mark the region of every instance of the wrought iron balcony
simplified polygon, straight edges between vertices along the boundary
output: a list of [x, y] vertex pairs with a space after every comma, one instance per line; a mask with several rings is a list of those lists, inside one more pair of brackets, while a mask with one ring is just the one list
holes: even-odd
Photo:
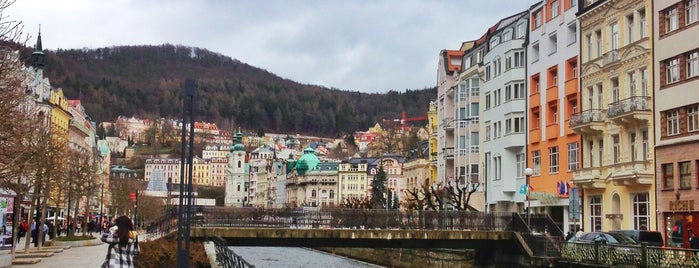
[[609, 105], [607, 112], [608, 118], [618, 124], [636, 120], [650, 120], [651, 112], [650, 101], [650, 97], [646, 96], [636, 96], [615, 102]]
[[590, 109], [579, 113], [573, 114], [569, 120], [569, 125], [572, 130], [579, 133], [584, 132], [597, 131], [601, 131], [601, 128], [607, 118], [607, 115], [604, 110], [598, 109]]

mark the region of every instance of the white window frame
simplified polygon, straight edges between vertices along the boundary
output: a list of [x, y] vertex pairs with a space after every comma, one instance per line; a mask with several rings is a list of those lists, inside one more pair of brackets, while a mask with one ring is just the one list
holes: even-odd
[[685, 18], [686, 22], [685, 25], [688, 25], [693, 23], [699, 21], [699, 3], [698, 5], [699, 0], [690, 0], [686, 2], [685, 7], [685, 13], [686, 11]]
[[666, 61], [666, 84], [669, 84], [677, 82], [680, 80], [680, 63], [679, 58], [676, 58]]
[[559, 153], [558, 146], [552, 146], [554, 147], [549, 147], [549, 174], [555, 174], [559, 172]]
[[524, 175], [525, 165], [525, 155], [524, 153], [520, 153], [516, 155], [516, 164], [517, 162], [516, 177], [519, 178], [523, 178], [525, 174]]
[[578, 169], [579, 165], [579, 144], [576, 142], [572, 143], [567, 144], [568, 150], [568, 167], [567, 171], [574, 171]]
[[679, 24], [678, 7], [677, 8], [676, 6], [666, 11], [665, 12], [665, 33], [668, 33], [676, 30], [679, 28]]
[[560, 12], [560, 9], [558, 1], [553, 1], [551, 4], [551, 17], [554, 18], [558, 17]]
[[[632, 210], [634, 226], [634, 230], [649, 230], [650, 226], [650, 196], [648, 192], [641, 193], [633, 193], [632, 204]], [[641, 214], [642, 211], [645, 211], [645, 214]], [[639, 197], [646, 197], [642, 198]]]
[[695, 52], [690, 52], [686, 57], [686, 65], [687, 63], [686, 72], [686, 76], [687, 78], [691, 78], [699, 75], [699, 51], [693, 51]]
[[678, 110], [674, 110], [666, 112], [666, 115], [667, 135], [670, 136], [679, 134], [679, 124], [680, 119], [679, 112]]
[[688, 132], [692, 132], [699, 131], [699, 105], [694, 105], [687, 108], [686, 107], [687, 117], [687, 128]]
[[618, 134], [614, 134], [616, 135], [611, 135], [612, 139], [613, 155], [613, 165], [621, 162], [620, 140], [620, 135]]
[[[602, 220], [602, 216], [604, 213], [602, 203], [602, 195], [590, 195], [589, 197], [590, 221], [590, 226], [589, 230], [594, 232], [597, 231], [602, 231], [604, 227], [604, 221]], [[599, 224], [599, 226], [596, 225]]]
[[532, 155], [533, 171], [533, 175], [541, 175], [541, 158], [540, 151], [538, 150], [534, 151], [532, 151]]

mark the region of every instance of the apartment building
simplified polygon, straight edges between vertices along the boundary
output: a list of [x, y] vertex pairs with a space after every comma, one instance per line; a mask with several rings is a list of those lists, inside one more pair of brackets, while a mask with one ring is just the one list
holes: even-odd
[[574, 114], [569, 121], [570, 128], [582, 137], [582, 167], [574, 172], [573, 184], [581, 189], [583, 230], [588, 231], [606, 231], [614, 229], [657, 230], [656, 221], [656, 196], [654, 176], [653, 153], [650, 146], [653, 136], [652, 92], [649, 87], [654, 79], [648, 74], [652, 69], [652, 43], [650, 38], [651, 24], [647, 15], [651, 6], [651, 0], [639, 0], [597, 1], [587, 0], [579, 2], [581, 10], [578, 14], [581, 35], [580, 64], [580, 102], [581, 112]]
[[[533, 5], [529, 11], [530, 22], [529, 31], [527, 70], [529, 89], [526, 95], [528, 107], [528, 135], [527, 166], [534, 170], [528, 181], [530, 186], [527, 205], [529, 205], [532, 213], [548, 214], [564, 232], [577, 229], [573, 225], [581, 220], [578, 214], [569, 214], [569, 196], [573, 172], [580, 167], [580, 136], [572, 131], [567, 123], [573, 114], [577, 113], [579, 96], [578, 83], [578, 56], [579, 50], [577, 18], [575, 14], [578, 10], [577, 1], [547, 0]], [[519, 52], [523, 56], [515, 57], [515, 67], [521, 67], [520, 58], [524, 58], [524, 52]], [[522, 88], [513, 93], [524, 93]], [[520, 83], [514, 86], [524, 86]]]
[[339, 162], [321, 162], [316, 156], [312, 148], [306, 148], [303, 155], [296, 161], [291, 160], [287, 161], [286, 203], [292, 206], [304, 206], [323, 207], [334, 206], [339, 203], [337, 194]]
[[438, 90], [437, 103], [437, 120], [439, 123], [437, 131], [437, 150], [436, 154], [437, 170], [437, 176], [434, 182], [445, 182], [455, 178], [454, 151], [455, 141], [454, 137], [455, 113], [455, 87], [458, 74], [461, 70], [461, 64], [463, 53], [461, 50], [442, 50], [439, 56], [437, 90]]
[[486, 203], [489, 211], [509, 211], [513, 212], [522, 211], [524, 207], [525, 195], [518, 193], [521, 186], [525, 184], [526, 142], [526, 136], [525, 115], [526, 111], [525, 82], [526, 77], [524, 57], [524, 44], [528, 32], [529, 12], [525, 11], [501, 20], [495, 25], [490, 28], [486, 34], [486, 47], [483, 59], [479, 100], [484, 100], [485, 104], [480, 114], [481, 129], [485, 130], [484, 139], [481, 144], [480, 150], [483, 156], [484, 170], [483, 176], [486, 186]]
[[[426, 178], [430, 184], [436, 182], [437, 176], [437, 163], [438, 141], [437, 134], [438, 130], [437, 103], [436, 101], [430, 101], [428, 111], [428, 124], [427, 131], [429, 135], [428, 141], [429, 159], [428, 157], [430, 163], [429, 166], [430, 171], [429, 172], [428, 177], [422, 178], [423, 183]], [[409, 185], [407, 189], [410, 189]]]
[[377, 158], [352, 158], [340, 163], [338, 173], [339, 178], [338, 185], [338, 194], [339, 200], [363, 199], [370, 196], [369, 188], [370, 186], [368, 165], [370, 165], [378, 160]]
[[679, 236], [672, 237], [671, 230], [677, 225], [680, 230], [699, 230], [699, 210], [699, 167], [699, 92], [699, 81], [699, 45], [696, 41], [699, 34], [699, 0], [656, 0], [653, 5], [654, 71], [654, 88], [655, 162], [656, 185], [658, 189], [657, 205], [659, 222], [658, 230], [663, 230], [669, 245], [678, 245], [687, 239], [687, 231], [679, 232]]

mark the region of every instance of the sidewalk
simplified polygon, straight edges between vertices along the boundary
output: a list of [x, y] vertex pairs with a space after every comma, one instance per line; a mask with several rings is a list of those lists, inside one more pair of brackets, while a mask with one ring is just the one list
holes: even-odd
[[[105, 242], [100, 244], [95, 246], [72, 247], [57, 253], [53, 253], [53, 256], [47, 257], [40, 257], [41, 261], [34, 264], [13, 265], [12, 267], [24, 267], [41, 268], [45, 267], [47, 268], [64, 267], [89, 268], [100, 267], [104, 260], [108, 246]], [[17, 252], [24, 249], [24, 238], [17, 247]], [[10, 249], [2, 249], [0, 254], [10, 254]]]

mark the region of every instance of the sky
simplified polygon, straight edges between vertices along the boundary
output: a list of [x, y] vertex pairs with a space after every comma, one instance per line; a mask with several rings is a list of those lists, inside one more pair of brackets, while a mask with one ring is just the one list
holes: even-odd
[[80, 48], [97, 48], [124, 45], [151, 45], [170, 44], [204, 48], [238, 60], [300, 83], [317, 85], [349, 91], [372, 93], [384, 93], [391, 90], [403, 92], [407, 89], [420, 89], [436, 86], [439, 52], [443, 49], [459, 49], [462, 42], [476, 39], [501, 19], [527, 10], [536, 0], [307, 0], [189, 0], [19, 0], [2, 12], [2, 21], [17, 20], [24, 26], [23, 33], [32, 36], [27, 46], [34, 46], [40, 24], [43, 48], [48, 50]]

